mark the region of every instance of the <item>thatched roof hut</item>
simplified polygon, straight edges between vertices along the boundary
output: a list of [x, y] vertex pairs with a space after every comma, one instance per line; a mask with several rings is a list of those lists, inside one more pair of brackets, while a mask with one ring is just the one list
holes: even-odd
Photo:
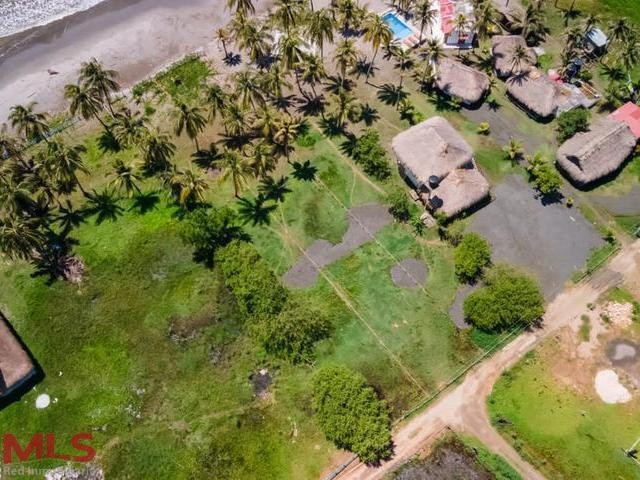
[[429, 202], [432, 209], [444, 213], [448, 218], [453, 217], [481, 202], [489, 197], [490, 189], [489, 183], [478, 169], [474, 165], [473, 168], [461, 169], [457, 169], [451, 172], [436, 188], [432, 190]]
[[36, 370], [31, 358], [11, 329], [5, 318], [0, 313], [0, 398], [10, 393], [36, 374]]
[[397, 157], [400, 173], [411, 182], [416, 190], [421, 191], [428, 190], [430, 177], [437, 177], [438, 181], [442, 180], [448, 173], [455, 169], [473, 166], [473, 152], [470, 146], [450, 124], [444, 118], [435, 116], [428, 119], [396, 135], [392, 142], [392, 147]]
[[607, 117], [591, 127], [589, 131], [576, 134], [560, 146], [557, 152], [557, 160], [559, 165], [577, 185], [584, 186], [610, 174], [618, 170], [633, 151], [637, 140], [630, 128], [627, 124]]
[[484, 96], [489, 89], [490, 85], [489, 77], [485, 73], [463, 64], [446, 56], [438, 62], [437, 69], [437, 81], [436, 85], [438, 89], [447, 95], [460, 98], [464, 104], [473, 105], [481, 101]]
[[507, 90], [510, 96], [531, 115], [539, 119], [545, 120], [556, 115], [559, 109], [562, 110], [563, 105], [570, 101], [570, 97], [562, 91], [559, 85], [542, 72], [536, 69], [532, 69], [529, 73], [522, 75], [515, 75], [506, 80]]
[[[492, 52], [494, 68], [499, 78], [506, 78], [517, 73], [525, 73], [530, 71], [537, 62], [537, 56], [534, 50], [528, 47], [525, 39], [519, 35], [494, 35], [492, 38]], [[525, 48], [527, 53], [527, 57], [518, 69], [520, 71], [514, 71], [513, 59], [514, 57], [513, 53], [518, 46]]]

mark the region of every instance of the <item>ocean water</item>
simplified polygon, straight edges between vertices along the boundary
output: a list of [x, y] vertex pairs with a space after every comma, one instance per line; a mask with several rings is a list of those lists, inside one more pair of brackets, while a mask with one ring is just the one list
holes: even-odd
[[43, 25], [58, 19], [89, 8], [99, 3], [104, 0], [0, 0], [0, 37], [10, 35], [39, 25]]

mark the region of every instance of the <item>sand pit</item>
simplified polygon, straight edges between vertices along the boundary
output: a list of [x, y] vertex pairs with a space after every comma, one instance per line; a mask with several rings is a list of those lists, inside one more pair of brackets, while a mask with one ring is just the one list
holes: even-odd
[[392, 217], [385, 206], [378, 204], [364, 204], [350, 209], [347, 214], [349, 221], [349, 226], [341, 242], [335, 245], [325, 240], [318, 240], [312, 244], [294, 266], [283, 276], [282, 280], [285, 285], [292, 288], [307, 288], [313, 286], [316, 282], [319, 269], [347, 256], [362, 245], [371, 241], [380, 230], [392, 221]]
[[416, 288], [424, 285], [427, 275], [427, 268], [423, 260], [412, 258], [408, 258], [396, 264], [391, 270], [391, 277], [394, 284], [399, 287], [408, 288]]
[[604, 402], [609, 404], [626, 403], [631, 400], [631, 394], [625, 386], [621, 384], [618, 376], [615, 371], [608, 369], [606, 370], [602, 370], [597, 373], [595, 379], [595, 388], [598, 395]]

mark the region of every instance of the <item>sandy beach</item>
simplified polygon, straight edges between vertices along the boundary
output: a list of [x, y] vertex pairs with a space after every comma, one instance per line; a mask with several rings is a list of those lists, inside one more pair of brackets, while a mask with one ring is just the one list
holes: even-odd
[[202, 48], [211, 56], [217, 56], [219, 47], [214, 39], [214, 31], [228, 22], [230, 15], [225, 9], [223, 0], [108, 0], [91, 9], [11, 37], [0, 39], [0, 123], [4, 122], [12, 105], [38, 101], [38, 110], [53, 112], [65, 108], [63, 86], [77, 80], [77, 71], [81, 63], [94, 56], [107, 67], [118, 70], [123, 87], [128, 87], [188, 53]]

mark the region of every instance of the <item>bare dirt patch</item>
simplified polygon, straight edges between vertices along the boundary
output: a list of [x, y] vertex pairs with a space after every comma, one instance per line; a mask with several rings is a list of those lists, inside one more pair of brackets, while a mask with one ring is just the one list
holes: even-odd
[[412, 258], [408, 258], [397, 263], [391, 270], [391, 277], [394, 284], [399, 287], [406, 288], [416, 288], [424, 285], [427, 275], [427, 268], [423, 260]]
[[284, 285], [293, 288], [307, 288], [313, 286], [317, 280], [318, 270], [348, 255], [361, 246], [373, 240], [378, 232], [392, 221], [392, 217], [385, 206], [378, 204], [364, 204], [352, 208], [346, 213], [350, 224], [341, 242], [335, 245], [325, 240], [317, 240], [309, 247], [298, 261], [282, 278]]

